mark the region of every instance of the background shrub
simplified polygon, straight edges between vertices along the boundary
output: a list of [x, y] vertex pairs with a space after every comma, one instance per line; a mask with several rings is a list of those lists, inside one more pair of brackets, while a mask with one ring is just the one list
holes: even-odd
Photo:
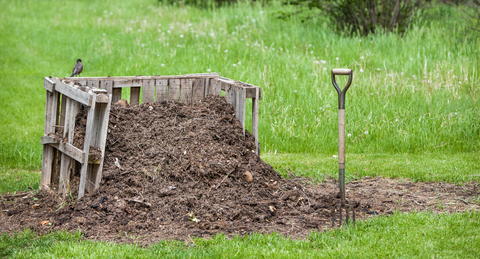
[[469, 6], [472, 6], [471, 12], [466, 12], [469, 21], [468, 22], [468, 28], [474, 31], [475, 32], [480, 33], [480, 0], [476, 0], [469, 4]]
[[396, 30], [403, 35], [404, 32], [426, 2], [423, 0], [339, 0], [325, 2], [324, 9], [328, 15], [335, 24], [338, 30], [345, 31], [352, 33], [359, 33], [363, 35], [374, 33], [378, 30], [389, 32]]
[[334, 24], [337, 30], [353, 34], [359, 34], [364, 36], [378, 31], [389, 32], [396, 30], [402, 34], [428, 1], [422, 0], [296, 0], [294, 1], [289, 1], [288, 4], [306, 7], [310, 9], [317, 8], [323, 10], [323, 15], [327, 16]]

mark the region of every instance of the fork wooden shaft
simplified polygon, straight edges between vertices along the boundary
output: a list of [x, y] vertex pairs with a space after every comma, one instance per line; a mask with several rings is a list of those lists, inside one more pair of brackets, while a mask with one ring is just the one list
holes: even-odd
[[345, 110], [343, 109], [339, 109], [338, 112], [338, 116], [339, 128], [338, 126], [339, 134], [338, 158], [339, 162], [339, 179], [341, 202], [342, 207], [346, 204], [345, 197]]

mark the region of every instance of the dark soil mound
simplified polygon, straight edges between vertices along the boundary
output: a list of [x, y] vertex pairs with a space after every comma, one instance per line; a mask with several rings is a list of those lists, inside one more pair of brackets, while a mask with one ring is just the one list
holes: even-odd
[[[149, 243], [165, 239], [185, 239], [189, 236], [209, 237], [220, 232], [230, 235], [257, 232], [276, 232], [295, 237], [306, 237], [312, 229], [323, 230], [330, 220], [330, 211], [338, 197], [338, 188], [333, 181], [316, 186], [296, 180], [283, 179], [271, 166], [263, 162], [254, 151], [254, 139], [248, 131], [244, 135], [240, 123], [235, 119], [233, 109], [222, 97], [209, 97], [203, 102], [190, 106], [171, 101], [127, 107], [117, 104], [112, 106], [101, 187], [93, 194], [76, 201], [70, 199], [77, 196], [78, 174], [72, 177], [72, 197], [62, 198], [53, 191], [43, 191], [4, 197], [0, 206], [0, 232], [13, 231], [29, 227], [40, 233], [61, 229], [76, 230], [80, 228], [86, 237], [112, 241]], [[428, 198], [437, 198], [441, 192], [467, 195], [465, 191], [454, 185], [443, 187], [442, 191], [416, 186], [407, 182], [395, 184], [381, 178], [350, 183], [347, 187], [347, 196], [357, 212], [357, 217], [389, 213], [396, 209], [410, 211], [414, 208], [425, 209], [429, 207]], [[86, 117], [80, 115], [77, 120], [76, 145], [82, 147]], [[464, 199], [455, 209], [466, 209], [469, 204]], [[47, 219], [49, 224], [40, 224]], [[397, 201], [408, 200], [405, 204]], [[443, 197], [442, 203], [449, 197]]]

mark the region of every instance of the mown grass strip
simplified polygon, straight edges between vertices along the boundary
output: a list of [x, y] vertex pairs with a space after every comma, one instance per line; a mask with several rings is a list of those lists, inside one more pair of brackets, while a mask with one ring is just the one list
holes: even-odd
[[236, 237], [229, 239], [222, 235], [218, 235], [209, 240], [193, 238], [185, 241], [165, 241], [143, 248], [134, 244], [116, 244], [108, 242], [98, 242], [90, 240], [83, 240], [80, 232], [72, 233], [58, 232], [42, 236], [37, 236], [29, 230], [17, 233], [13, 236], [5, 234], [0, 234], [0, 257], [31, 258], [58, 258], [62, 257], [93, 258], [149, 258], [153, 257], [172, 258], [254, 258], [407, 258], [478, 258], [480, 254], [480, 212], [467, 212], [458, 214], [444, 215], [438, 215], [430, 213], [414, 213], [410, 214], [396, 213], [392, 216], [375, 218], [371, 220], [357, 222], [357, 227], [349, 227], [321, 233], [314, 232], [305, 240], [294, 240], [275, 234], [264, 235], [254, 234], [243, 237]]

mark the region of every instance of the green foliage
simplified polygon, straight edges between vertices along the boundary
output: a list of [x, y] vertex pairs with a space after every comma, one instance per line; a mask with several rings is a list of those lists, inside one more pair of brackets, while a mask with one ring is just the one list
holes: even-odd
[[170, 4], [182, 6], [183, 5], [191, 5], [203, 7], [210, 7], [219, 6], [233, 3], [238, 1], [236, 0], [159, 0], [159, 2], [166, 4]]
[[477, 34], [477, 38], [479, 34], [480, 36], [480, 0], [473, 0], [471, 4], [468, 6], [471, 6], [471, 10], [465, 12], [468, 17], [468, 28], [472, 30], [473, 32]]
[[[359, 34], [363, 36], [378, 32], [398, 32], [403, 34], [415, 17], [417, 17], [425, 3], [425, 0], [297, 0], [288, 2], [289, 4], [302, 6], [310, 8], [317, 8], [323, 10], [322, 15], [327, 15], [336, 27], [338, 31], [352, 35]], [[281, 16], [284, 18], [287, 16]]]
[[189, 5], [204, 8], [211, 8], [223, 6], [235, 3], [242, 2], [259, 2], [264, 3], [270, 1], [268, 0], [158, 0], [160, 3], [172, 5], [176, 5], [180, 6]]
[[390, 32], [395, 31], [403, 34], [409, 25], [416, 16], [423, 6], [424, 0], [333, 0], [326, 3], [324, 9], [335, 23], [339, 31], [345, 31], [351, 34], [359, 33], [364, 36], [374, 33], [378, 30], [382, 32]]

